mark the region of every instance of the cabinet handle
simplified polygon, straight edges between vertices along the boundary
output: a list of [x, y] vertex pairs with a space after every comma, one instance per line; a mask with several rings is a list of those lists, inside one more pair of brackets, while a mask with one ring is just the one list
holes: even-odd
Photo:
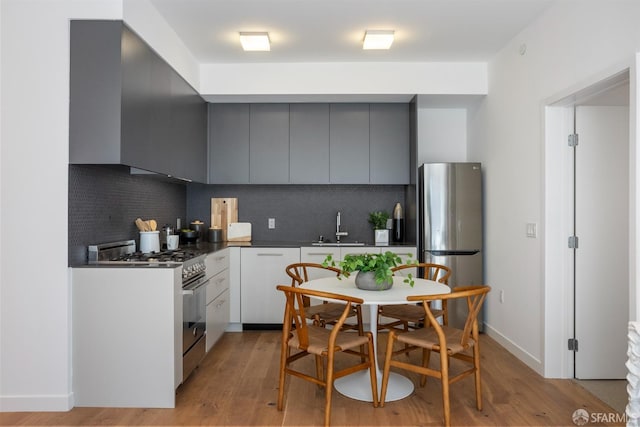
[[314, 256], [318, 255], [320, 256], [324, 256], [333, 255], [333, 254], [329, 252], [325, 253], [315, 252], [311, 252], [306, 255]]
[[285, 254], [279, 253], [258, 253], [257, 256], [282, 256]]

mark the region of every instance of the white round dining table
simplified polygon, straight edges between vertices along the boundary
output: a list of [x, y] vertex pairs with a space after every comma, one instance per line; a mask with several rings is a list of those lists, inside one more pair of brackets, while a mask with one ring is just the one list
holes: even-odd
[[[414, 278], [414, 286], [404, 283], [405, 277], [401, 276], [394, 276], [394, 284], [390, 289], [377, 291], [363, 290], [356, 287], [353, 274], [348, 278], [329, 277], [311, 280], [302, 284], [301, 287], [312, 290], [328, 292], [359, 298], [365, 302], [361, 305], [369, 308], [369, 330], [373, 331], [373, 343], [376, 354], [375, 361], [379, 394], [381, 389], [382, 373], [377, 360], [377, 333], [378, 309], [379, 305], [398, 304], [405, 304], [407, 296], [448, 294], [452, 291], [447, 285], [426, 279]], [[335, 380], [334, 385], [336, 390], [342, 394], [357, 400], [372, 402], [373, 398], [371, 391], [369, 371], [364, 370]], [[414, 389], [413, 383], [409, 378], [391, 371], [389, 379], [385, 401], [393, 401], [402, 399], [412, 393]]]

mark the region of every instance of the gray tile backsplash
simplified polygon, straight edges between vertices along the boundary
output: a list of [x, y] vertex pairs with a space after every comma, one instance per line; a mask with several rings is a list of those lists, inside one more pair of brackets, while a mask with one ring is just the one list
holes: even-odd
[[[211, 197], [238, 197], [239, 221], [252, 223], [252, 236], [254, 241], [268, 241], [312, 242], [320, 235], [335, 242], [336, 212], [342, 212], [342, 229], [350, 234], [341, 240], [355, 240], [373, 243], [373, 232], [368, 222], [368, 213], [375, 210], [385, 210], [391, 214], [396, 203], [400, 202], [405, 209], [405, 186], [401, 185], [221, 185], [189, 184], [141, 175], [131, 175], [127, 166], [69, 165], [69, 218], [68, 257], [70, 266], [86, 263], [88, 245], [134, 238], [139, 245], [139, 236], [134, 221], [137, 217], [157, 220], [159, 229], [165, 224], [175, 225], [177, 218], [181, 218], [183, 226], [198, 218], [210, 227], [211, 217]], [[268, 230], [268, 218], [275, 218], [276, 229]], [[407, 231], [408, 236], [416, 235]]]
[[[368, 222], [368, 212], [376, 210], [386, 210], [390, 215], [397, 201], [405, 207], [405, 186], [401, 185], [214, 185], [188, 184], [187, 189], [187, 216], [190, 221], [198, 219], [210, 226], [211, 220], [211, 198], [237, 197], [238, 201], [238, 221], [252, 223], [252, 238], [256, 241], [282, 241], [311, 242], [321, 235], [335, 242], [336, 215], [338, 210], [342, 213], [342, 229], [348, 232], [350, 236], [341, 239], [373, 242], [373, 232]], [[275, 218], [276, 229], [268, 229], [268, 218]]]
[[129, 168], [120, 166], [82, 165], [69, 165], [69, 222], [68, 251], [69, 265], [77, 265], [86, 263], [88, 245], [123, 240], [134, 239], [139, 247], [139, 234], [134, 222], [137, 217], [156, 220], [160, 229], [166, 222], [175, 226], [176, 218], [182, 218], [183, 224], [186, 216], [186, 184], [172, 182], [145, 175], [133, 175], [129, 173]]

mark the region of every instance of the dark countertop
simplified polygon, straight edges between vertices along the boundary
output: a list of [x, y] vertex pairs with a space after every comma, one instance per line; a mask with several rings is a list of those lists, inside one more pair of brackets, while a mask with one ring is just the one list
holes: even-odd
[[[217, 243], [203, 242], [184, 244], [180, 244], [179, 249], [183, 250], [192, 251], [198, 254], [204, 254], [213, 253], [231, 247], [243, 247], [264, 248], [271, 247], [294, 248], [305, 247], [328, 248], [337, 247], [328, 245], [324, 246], [313, 246], [311, 242], [287, 241], [252, 241], [250, 242], [221, 242]], [[73, 268], [83, 267], [102, 268], [176, 268], [182, 264], [165, 265], [167, 264], [132, 264], [89, 264], [73, 266]], [[416, 243], [394, 243], [387, 246], [377, 246], [381, 248], [390, 247], [415, 247]], [[343, 247], [352, 247], [357, 248], [363, 246], [340, 246]], [[376, 245], [365, 243], [367, 247]]]

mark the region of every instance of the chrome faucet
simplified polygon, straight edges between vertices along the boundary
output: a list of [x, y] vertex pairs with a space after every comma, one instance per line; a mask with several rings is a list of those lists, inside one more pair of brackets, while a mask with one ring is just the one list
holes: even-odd
[[340, 237], [343, 236], [348, 236], [348, 232], [340, 230], [341, 222], [341, 212], [339, 211], [337, 212], [336, 225], [336, 239], [337, 243], [340, 243]]

